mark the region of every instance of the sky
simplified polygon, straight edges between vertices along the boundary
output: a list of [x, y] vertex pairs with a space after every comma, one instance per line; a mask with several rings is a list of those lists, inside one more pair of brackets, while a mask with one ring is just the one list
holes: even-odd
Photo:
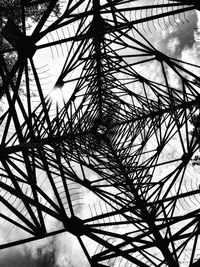
[[[27, 266], [34, 267], [79, 267], [81, 262], [82, 267], [88, 267], [88, 265], [76, 238], [68, 233], [64, 233], [38, 241], [3, 250], [0, 254], [0, 267], [23, 267]], [[148, 31], [148, 27], [143, 25], [145, 32], [145, 36], [160, 50], [170, 56], [180, 58], [183, 60], [195, 63], [199, 62], [200, 49], [195, 39], [195, 30], [200, 24], [200, 15], [197, 13], [190, 13], [187, 19], [190, 23], [178, 21], [178, 27], [166, 27], [163, 25], [164, 30], [152, 30], [152, 32]], [[53, 51], [48, 50], [44, 53], [42, 50], [36, 54], [35, 59], [38, 68], [41, 68], [41, 79], [48, 81], [44, 86], [48, 93], [53, 89], [58, 74], [64, 63], [64, 59], [61, 47], [59, 51]], [[148, 78], [152, 78], [152, 76], [157, 76], [160, 80], [159, 71], [156, 65], [151, 64], [146, 67], [139, 67], [138, 71], [142, 72]], [[96, 198], [92, 195], [85, 195], [85, 201], [87, 205], [91, 198]], [[194, 168], [190, 168], [189, 171], [194, 176], [196, 175]], [[169, 153], [173, 151], [168, 147]], [[53, 94], [53, 100], [55, 100], [55, 94]], [[87, 212], [84, 208], [81, 212]], [[68, 92], [66, 97], [69, 97], [69, 90]], [[172, 77], [174, 83], [176, 83]]]

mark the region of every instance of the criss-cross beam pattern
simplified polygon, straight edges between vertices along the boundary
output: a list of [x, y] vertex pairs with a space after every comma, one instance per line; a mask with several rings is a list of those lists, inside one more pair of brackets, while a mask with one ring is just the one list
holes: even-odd
[[[199, 148], [199, 143], [190, 122], [194, 114], [199, 113], [199, 66], [167, 55], [163, 50], [159, 51], [152, 42], [148, 41], [147, 33], [189, 21], [187, 15], [199, 8], [197, 1], [148, 1], [148, 6], [146, 1], [102, 0], [57, 1], [27, 0], [21, 2], [21, 21], [20, 26], [9, 18], [1, 32], [3, 40], [9, 42], [10, 48], [0, 50], [0, 65], [1, 83], [0, 92], [2, 107], [0, 122], [0, 243], [2, 249], [66, 231], [77, 237], [89, 266], [183, 266], [193, 267], [198, 266], [199, 254], [200, 179], [191, 169], [191, 159]], [[45, 3], [47, 9], [40, 16], [37, 23], [32, 23], [31, 30], [27, 28], [28, 21], [26, 17], [28, 10]], [[62, 63], [55, 65], [51, 74], [46, 59], [50, 66], [57, 56]], [[53, 12], [56, 5], [60, 5], [60, 13], [57, 18]], [[49, 50], [53, 57], [48, 61]], [[9, 57], [14, 57], [14, 61], [9, 62]]]

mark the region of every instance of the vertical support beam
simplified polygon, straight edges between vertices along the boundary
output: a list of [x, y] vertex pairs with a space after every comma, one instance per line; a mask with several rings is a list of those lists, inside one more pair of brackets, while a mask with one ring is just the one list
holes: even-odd
[[96, 75], [98, 91], [99, 110], [99, 114], [100, 114], [99, 120], [102, 121], [102, 92], [103, 88], [102, 73], [102, 61], [101, 44], [103, 40], [104, 31], [102, 21], [103, 23], [103, 20], [100, 15], [100, 0], [93, 0], [93, 10], [94, 14], [93, 21], [93, 31], [94, 35], [93, 39], [93, 43], [95, 51], [96, 69]]
[[150, 231], [154, 237], [155, 241], [155, 245], [161, 252], [165, 260], [165, 261], [169, 267], [179, 267], [179, 263], [174, 258], [168, 247], [168, 243], [167, 240], [162, 237], [156, 224], [155, 223], [154, 219], [147, 209], [146, 204], [138, 193], [137, 189], [134, 186], [132, 181], [128, 175], [126, 171], [126, 169], [109, 140], [109, 139], [105, 137], [104, 140], [112, 154], [114, 158], [114, 159], [124, 175], [125, 181], [126, 182], [130, 192], [132, 193], [135, 199], [135, 205], [140, 211], [141, 217], [143, 220], [148, 226]]

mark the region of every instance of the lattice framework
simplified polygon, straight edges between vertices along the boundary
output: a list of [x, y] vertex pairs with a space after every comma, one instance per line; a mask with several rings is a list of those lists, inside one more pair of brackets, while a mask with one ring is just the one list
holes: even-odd
[[[1, 128], [1, 162], [0, 195], [2, 232], [6, 227], [6, 235], [1, 241], [0, 249], [67, 231], [77, 237], [88, 261], [91, 266], [197, 266], [199, 261], [199, 177], [192, 177], [190, 170], [191, 159], [200, 147], [195, 132], [191, 133], [190, 119], [199, 111], [199, 66], [169, 56], [155, 48], [141, 31], [140, 25], [150, 29], [176, 24], [182, 20], [186, 20], [186, 13], [199, 8], [197, 1], [153, 1], [147, 6], [141, 1], [108, 0], [62, 1], [62, 13], [59, 18], [52, 17], [53, 9], [58, 1], [52, 0], [31, 33], [27, 32], [25, 11], [30, 7], [49, 1], [28, 1], [21, 1], [21, 31], [12, 20], [8, 20], [2, 32], [3, 37], [11, 44], [10, 49], [2, 50], [0, 57], [1, 65], [0, 70], [2, 82], [1, 97], [5, 106], [0, 118]], [[47, 86], [42, 79], [53, 79], [45, 68], [39, 68], [36, 58], [39, 53], [50, 49], [58, 54], [60, 49], [66, 58], [61, 71]], [[10, 69], [4, 56], [16, 52], [16, 61]], [[94, 241], [96, 249], [92, 251], [84, 237]], [[151, 66], [156, 66], [157, 76], [150, 74]], [[55, 99], [58, 94], [60, 99], [56, 101], [50, 97], [52, 92]], [[17, 229], [18, 235], [13, 234], [13, 229]], [[21, 86], [25, 94], [19, 94]]]

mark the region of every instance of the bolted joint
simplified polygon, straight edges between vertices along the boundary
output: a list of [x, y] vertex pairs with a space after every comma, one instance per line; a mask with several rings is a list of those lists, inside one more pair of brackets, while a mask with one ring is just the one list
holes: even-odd
[[79, 218], [75, 216], [72, 216], [68, 221], [66, 227], [67, 225], [67, 230], [72, 234], [76, 236], [81, 236], [86, 234], [87, 230], [85, 225], [83, 225], [83, 221]]
[[31, 58], [34, 54], [36, 51], [36, 47], [31, 37], [29, 36], [25, 36], [20, 30], [16, 24], [9, 18], [5, 26], [3, 27], [2, 32], [2, 36], [17, 50], [18, 54], [24, 58], [26, 57]]

